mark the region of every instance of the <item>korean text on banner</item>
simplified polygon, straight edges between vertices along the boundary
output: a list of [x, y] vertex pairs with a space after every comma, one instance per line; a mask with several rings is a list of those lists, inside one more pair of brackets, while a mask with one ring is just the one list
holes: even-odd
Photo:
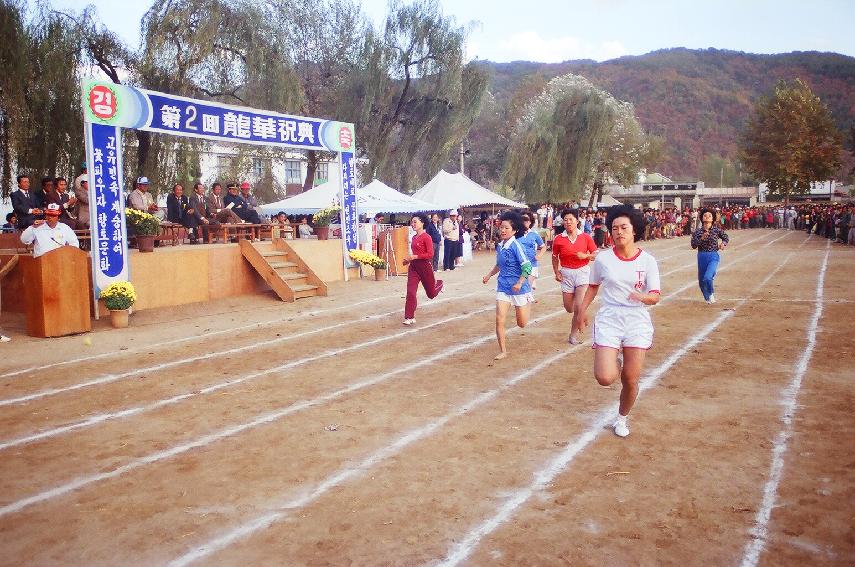
[[87, 140], [87, 162], [89, 165], [89, 176], [91, 244], [93, 260], [93, 277], [95, 297], [105, 287], [115, 281], [124, 281], [129, 279], [125, 214], [125, 199], [122, 185], [121, 132], [119, 128], [99, 124], [87, 123], [85, 127]]
[[341, 184], [342, 226], [342, 238], [344, 242], [345, 259], [349, 259], [347, 251], [358, 248], [358, 216], [355, 179], [356, 172], [354, 152], [341, 152], [340, 156], [342, 172]]

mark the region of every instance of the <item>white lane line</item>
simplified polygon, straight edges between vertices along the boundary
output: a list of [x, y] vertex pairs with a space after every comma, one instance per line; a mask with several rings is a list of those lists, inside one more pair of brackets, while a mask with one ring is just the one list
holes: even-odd
[[[444, 360], [450, 355], [465, 351], [494, 338], [494, 333], [490, 333], [468, 342], [442, 351], [420, 361], [363, 381], [355, 383], [312, 399], [298, 401], [278, 410], [261, 415], [248, 422], [220, 430], [180, 445], [139, 458], [111, 471], [82, 477], [26, 498], [11, 503], [0, 508], [0, 517], [19, 511], [31, 505], [63, 495], [88, 485], [104, 480], [114, 478], [143, 466], [167, 459], [237, 434], [260, 425], [271, 423], [283, 417], [336, 399], [345, 395], [385, 381], [394, 376], [408, 372], [423, 366]], [[140, 411], [126, 410], [121, 417], [158, 407], [185, 399], [196, 394], [187, 394], [141, 408]], [[532, 320], [529, 325], [546, 320], [564, 313], [563, 310]], [[453, 320], [469, 316], [462, 315], [422, 327], [421, 329], [444, 325]], [[469, 314], [494, 309], [494, 305]], [[390, 337], [382, 337], [380, 341], [370, 341], [377, 343]], [[415, 329], [406, 333], [415, 332], [420, 329]], [[269, 373], [278, 369], [264, 372]]]
[[807, 345], [796, 365], [792, 381], [782, 393], [781, 397], [783, 429], [777, 435], [773, 446], [769, 477], [764, 487], [762, 503], [755, 518], [755, 524], [750, 532], [751, 539], [746, 546], [741, 563], [741, 567], [753, 567], [757, 565], [766, 543], [770, 519], [777, 497], [777, 491], [782, 477], [784, 466], [784, 457], [788, 448], [788, 443], [793, 434], [793, 421], [797, 408], [798, 394], [816, 345], [816, 337], [818, 326], [823, 310], [824, 281], [828, 262], [830, 244], [829, 240], [817, 282], [815, 309], [806, 333]]
[[[64, 360], [48, 364], [24, 368], [0, 374], [0, 380], [32, 372], [39, 372], [46, 369], [111, 357], [125, 357], [129, 354], [166, 346], [171, 346], [185, 342], [199, 340], [199, 336], [195, 335], [190, 337], [180, 338], [139, 346], [119, 351], [115, 351]], [[327, 309], [323, 309], [302, 313], [292, 313], [288, 315], [262, 322], [258, 322], [218, 331], [207, 332], [202, 336], [206, 338], [226, 334], [232, 334], [239, 331], [261, 327], [275, 323], [286, 322], [290, 319], [298, 317], [313, 316], [323, 313], [352, 308], [356, 306], [387, 299], [388, 295]]]
[[[437, 565], [445, 567], [455, 566], [464, 562], [485, 537], [510, 518], [514, 512], [535, 494], [546, 489], [551, 482], [566, 469], [573, 459], [591, 444], [596, 438], [616, 418], [618, 405], [614, 405], [601, 411], [586, 430], [562, 452], [554, 458], [543, 468], [535, 473], [534, 480], [531, 484], [514, 492], [512, 497], [502, 504], [494, 515], [479, 524], [464, 536]], [[687, 353], [712, 333], [724, 322], [731, 317], [743, 303], [739, 303], [730, 310], [724, 311], [711, 323], [707, 325], [692, 337], [662, 363], [640, 381], [639, 388], [639, 397], [648, 389], [654, 386], [663, 375], [667, 372]], [[793, 254], [791, 251], [761, 283], [752, 290], [752, 294], [761, 289], [787, 262]]]
[[[252, 343], [239, 347], [209, 352], [203, 354], [162, 363], [142, 368], [138, 368], [118, 374], [109, 374], [68, 386], [56, 388], [51, 388], [30, 394], [12, 398], [0, 399], [0, 407], [18, 404], [91, 387], [115, 382], [142, 374], [155, 372], [191, 363], [253, 350], [272, 345], [278, 344], [372, 320], [384, 318], [401, 312], [401, 308], [387, 312], [363, 317], [356, 320], [350, 320], [294, 334]], [[484, 289], [460, 296], [453, 296], [436, 300], [426, 304], [424, 308], [450, 301], [454, 301], [476, 295], [484, 295]]]
[[[125, 357], [129, 354], [166, 346], [171, 346], [185, 342], [199, 340], [199, 336], [195, 335], [190, 337], [178, 338], [146, 345], [136, 346], [127, 350], [115, 351], [64, 360], [44, 365], [34, 366], [0, 374], [0, 380], [32, 372], [39, 372], [46, 369], [72, 364], [113, 357]], [[296, 312], [262, 322], [257, 322], [218, 331], [206, 332], [202, 337], [207, 338], [225, 334], [231, 334], [244, 330], [258, 328], [273, 324], [285, 322], [298, 317], [312, 317], [322, 314], [346, 309], [350, 310], [361, 305], [390, 299], [389, 294], [384, 296], [363, 300], [334, 307], [314, 310], [305, 312]], [[447, 292], [455, 289], [457, 285], [446, 287]], [[282, 309], [282, 306], [266, 308], [264, 309]], [[450, 300], [447, 298], [433, 302], [437, 303]]]
[[[275, 412], [263, 415], [249, 422], [221, 430], [190, 442], [134, 460], [112, 471], [81, 477], [67, 483], [0, 507], [0, 517], [17, 512], [32, 505], [60, 496], [97, 482], [114, 478], [143, 466], [176, 456], [195, 448], [202, 447], [218, 440], [234, 435], [252, 427], [277, 420], [274, 414], [284, 412], [283, 416], [316, 405], [322, 401], [328, 401], [349, 393], [383, 381], [394, 375], [446, 358], [450, 354], [469, 349], [494, 337], [492, 333], [483, 336], [477, 340], [442, 352], [413, 365], [407, 366], [382, 376], [349, 386], [316, 399], [298, 402]], [[124, 417], [173, 403], [234, 384], [232, 381], [199, 392], [177, 396], [145, 407], [120, 412], [120, 417]], [[468, 316], [463, 315], [396, 335], [396, 337], [446, 323], [451, 320]], [[564, 313], [563, 310], [531, 321], [529, 325]], [[691, 281], [670, 295], [673, 296], [696, 284]], [[375, 344], [388, 339], [387, 336], [367, 343]], [[341, 350], [343, 351], [355, 349], [357, 345]], [[280, 369], [271, 369], [265, 373], [277, 371]], [[492, 309], [492, 305], [480, 311]], [[329, 352], [328, 357], [336, 354]]]
[[[212, 390], [206, 389], [194, 394], [182, 394], [146, 405], [113, 412], [97, 414], [80, 421], [0, 442], [0, 451], [61, 435], [93, 426], [107, 421], [126, 418], [183, 401], [195, 395], [217, 390], [221, 388], [216, 386]], [[662, 274], [662, 277], [689, 268], [691, 263]], [[695, 282], [689, 282], [671, 295], [677, 294], [695, 285]], [[225, 383], [231, 385], [236, 384], [235, 380], [242, 381], [243, 376]], [[554, 287], [546, 290], [545, 295], [558, 289]], [[778, 240], [778, 238], [766, 244], [766, 246]], [[728, 266], [724, 266], [719, 272], [726, 270]], [[261, 374], [255, 374], [250, 377], [255, 378]]]
[[[372, 467], [393, 456], [409, 445], [433, 433], [452, 419], [458, 417], [495, 398], [502, 392], [534, 375], [580, 348], [582, 344], [554, 355], [515, 378], [508, 380], [495, 389], [484, 393], [428, 424], [407, 433], [391, 444], [374, 452], [354, 467], [342, 468], [326, 478], [303, 496], [275, 505], [275, 509], [234, 528], [214, 538], [170, 562], [169, 567], [185, 566], [204, 558], [287, 517], [293, 510], [307, 505], [332, 489], [368, 470]], [[662, 299], [659, 305], [673, 298], [686, 289], [697, 284], [690, 282]], [[677, 359], [695, 345], [689, 344], [678, 353]], [[478, 339], [480, 343], [492, 338], [491, 334]], [[560, 312], [532, 321], [532, 323], [560, 314]], [[783, 266], [792, 253], [778, 267], [769, 278]], [[614, 410], [607, 410], [608, 418], [613, 419]], [[730, 316], [730, 311], [718, 317], [723, 320]], [[666, 372], [667, 368], [658, 373], [657, 378]]]
[[390, 444], [374, 452], [354, 466], [342, 468], [322, 481], [304, 495], [293, 499], [280, 502], [273, 505], [274, 510], [254, 519], [211, 540], [199, 547], [169, 562], [170, 567], [184, 566], [199, 560], [283, 519], [293, 510], [309, 504], [330, 490], [354, 478], [401, 451], [408, 446], [430, 435], [454, 418], [459, 417], [494, 399], [506, 390], [534, 376], [557, 361], [582, 347], [581, 343], [550, 357], [525, 372], [505, 381], [497, 387], [473, 398], [444, 415], [421, 427], [411, 430]]

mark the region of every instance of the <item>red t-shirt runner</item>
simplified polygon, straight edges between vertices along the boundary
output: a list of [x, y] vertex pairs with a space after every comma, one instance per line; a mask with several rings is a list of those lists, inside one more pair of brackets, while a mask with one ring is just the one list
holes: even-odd
[[562, 233], [554, 238], [552, 254], [559, 258], [561, 267], [566, 268], [579, 269], [589, 264], [590, 260], [586, 259], [582, 260], [576, 257], [576, 252], [586, 252], [591, 253], [596, 251], [597, 247], [590, 235], [586, 233], [578, 233], [574, 241], [571, 242], [566, 233]]

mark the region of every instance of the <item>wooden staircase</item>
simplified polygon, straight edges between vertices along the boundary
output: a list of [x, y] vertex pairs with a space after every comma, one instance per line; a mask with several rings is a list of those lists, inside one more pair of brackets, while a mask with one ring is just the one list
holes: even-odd
[[240, 238], [239, 245], [243, 256], [270, 286], [283, 302], [292, 302], [303, 297], [322, 296], [327, 296], [327, 287], [283, 239], [276, 239], [272, 242], [252, 242]]

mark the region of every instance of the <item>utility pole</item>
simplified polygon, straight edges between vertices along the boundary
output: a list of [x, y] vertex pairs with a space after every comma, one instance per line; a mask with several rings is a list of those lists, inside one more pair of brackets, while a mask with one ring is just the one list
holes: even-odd
[[464, 174], [464, 157], [465, 155], [464, 144], [462, 141], [460, 145], [459, 156], [459, 171]]

